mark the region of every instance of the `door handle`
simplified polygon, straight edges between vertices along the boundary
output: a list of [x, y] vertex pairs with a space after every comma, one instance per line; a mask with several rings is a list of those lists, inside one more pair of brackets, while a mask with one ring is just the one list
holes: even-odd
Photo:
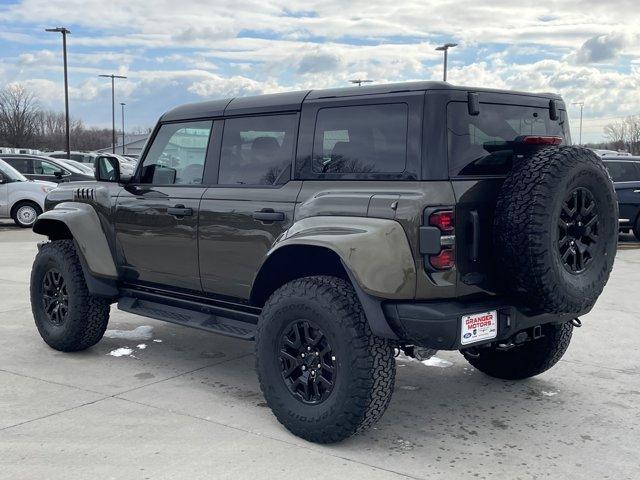
[[265, 222], [285, 221], [285, 216], [284, 212], [275, 211], [269, 208], [266, 208], [259, 211], [255, 211], [253, 214], [253, 218], [260, 221]]
[[167, 213], [174, 216], [179, 217], [190, 216], [194, 213], [193, 212], [192, 208], [187, 208], [183, 205], [175, 205], [177, 206], [167, 208]]

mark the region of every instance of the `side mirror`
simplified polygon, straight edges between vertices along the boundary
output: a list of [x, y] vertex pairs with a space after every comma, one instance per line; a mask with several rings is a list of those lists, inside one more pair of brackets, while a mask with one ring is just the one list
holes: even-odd
[[64, 175], [64, 172], [61, 170], [58, 170], [54, 171], [54, 176], [58, 179], [62, 179]]
[[120, 167], [118, 160], [115, 157], [101, 156], [96, 158], [94, 165], [95, 169], [94, 175], [97, 182], [121, 182]]

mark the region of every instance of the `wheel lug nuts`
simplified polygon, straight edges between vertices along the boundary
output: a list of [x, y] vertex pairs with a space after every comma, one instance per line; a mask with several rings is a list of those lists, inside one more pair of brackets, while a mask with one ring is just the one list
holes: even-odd
[[332, 361], [335, 361], [336, 359], [335, 355], [334, 357], [333, 355], [331, 358]]
[[310, 351], [311, 351], [311, 347], [307, 347], [307, 350]]
[[302, 352], [301, 357], [304, 358], [305, 356], [304, 352], [303, 354]]
[[318, 363], [317, 368], [321, 368], [321, 364], [319, 364]]
[[306, 370], [306, 366], [303, 365], [302, 368], [303, 372], [304, 371]]

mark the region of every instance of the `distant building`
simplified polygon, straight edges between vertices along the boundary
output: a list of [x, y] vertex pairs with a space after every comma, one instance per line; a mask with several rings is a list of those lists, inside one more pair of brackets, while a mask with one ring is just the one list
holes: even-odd
[[[124, 152], [125, 155], [136, 155], [140, 156], [148, 139], [151, 134], [145, 133], [143, 134], [135, 134], [125, 135]], [[120, 136], [120, 142], [116, 146], [115, 154], [123, 154], [123, 148]], [[96, 150], [96, 152], [112, 152], [112, 145], [102, 149]]]

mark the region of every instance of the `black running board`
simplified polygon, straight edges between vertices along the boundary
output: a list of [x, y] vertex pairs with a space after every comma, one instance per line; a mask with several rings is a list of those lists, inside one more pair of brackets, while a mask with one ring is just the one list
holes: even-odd
[[175, 301], [173, 305], [169, 305], [148, 299], [138, 298], [131, 296], [124, 296], [119, 299], [118, 304], [119, 309], [127, 312], [176, 324], [195, 328], [227, 336], [248, 340], [254, 340], [258, 315], [245, 312], [238, 312], [223, 308], [191, 302], [184, 305], [177, 305]]

